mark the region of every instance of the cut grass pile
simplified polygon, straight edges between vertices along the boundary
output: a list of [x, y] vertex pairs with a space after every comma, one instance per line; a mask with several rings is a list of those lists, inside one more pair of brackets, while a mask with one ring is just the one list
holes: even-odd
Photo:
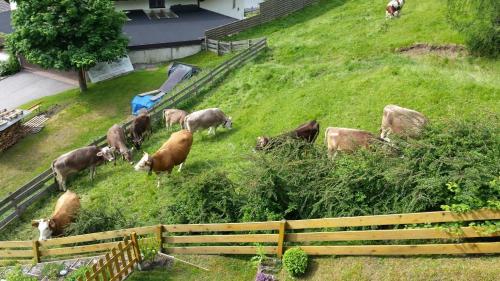
[[[241, 181], [241, 171], [249, 165], [247, 158], [258, 136], [279, 134], [311, 119], [318, 119], [323, 129], [328, 126], [360, 128], [376, 132], [379, 126], [383, 106], [392, 103], [422, 111], [432, 120], [475, 117], [480, 114], [486, 123], [488, 114], [498, 115], [500, 102], [499, 61], [461, 56], [451, 58], [433, 55], [410, 57], [397, 53], [394, 49], [420, 42], [435, 44], [462, 44], [462, 39], [447, 23], [445, 17], [445, 3], [428, 0], [407, 3], [400, 19], [386, 21], [383, 11], [386, 1], [377, 0], [367, 1], [323, 1], [303, 11], [238, 36], [242, 38], [269, 37], [270, 50], [256, 61], [250, 63], [229, 76], [222, 84], [208, 94], [190, 102], [184, 108], [190, 111], [208, 107], [218, 107], [234, 118], [234, 129], [230, 131], [221, 129], [216, 136], [207, 136], [205, 132], [195, 134], [193, 147], [182, 174], [174, 172], [172, 177], [181, 177], [185, 180], [203, 171], [225, 170], [234, 181]], [[53, 131], [49, 128], [42, 134], [27, 139], [1, 156], [2, 185], [12, 189], [33, 175], [33, 171], [45, 169], [58, 154], [86, 143], [94, 137], [105, 133], [108, 127], [128, 114], [130, 98], [135, 94], [158, 86], [164, 78], [164, 69], [155, 72], [140, 72], [92, 86], [88, 96], [71, 92], [51, 98], [55, 100], [66, 96], [71, 104], [53, 119]], [[163, 213], [170, 200], [174, 185], [164, 176], [161, 188], [156, 188], [155, 176], [134, 172], [128, 164], [120, 162], [116, 167], [109, 165], [99, 167], [96, 179], [91, 184], [86, 171], [69, 183], [69, 187], [82, 196], [82, 207], [117, 208], [137, 226], [164, 222]], [[32, 207], [23, 217], [0, 234], [2, 239], [29, 239], [37, 236], [28, 222], [32, 219], [50, 215], [56, 199], [55, 195]], [[170, 132], [160, 130], [143, 147], [144, 151], [153, 152], [168, 138]], [[200, 55], [189, 62], [200, 65], [216, 63], [213, 56]], [[322, 146], [323, 138], [321, 133], [317, 144]], [[63, 136], [67, 141], [60, 141], [57, 135]]]

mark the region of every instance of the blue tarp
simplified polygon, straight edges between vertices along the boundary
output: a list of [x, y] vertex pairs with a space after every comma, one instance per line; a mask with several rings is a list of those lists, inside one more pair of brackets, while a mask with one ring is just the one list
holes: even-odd
[[136, 95], [133, 99], [131, 103], [132, 109], [132, 113], [133, 115], [137, 115], [140, 110], [144, 108], [148, 109], [148, 110], [152, 108], [155, 104], [161, 100], [161, 98], [156, 100], [150, 100], [156, 95], [150, 95], [142, 96]]

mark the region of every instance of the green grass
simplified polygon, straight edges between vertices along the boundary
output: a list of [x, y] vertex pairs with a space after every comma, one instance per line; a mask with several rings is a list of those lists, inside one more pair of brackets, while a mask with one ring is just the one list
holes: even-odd
[[[194, 110], [209, 107], [220, 107], [234, 119], [234, 129], [230, 131], [221, 129], [215, 137], [202, 132], [195, 135], [193, 147], [182, 174], [174, 172], [172, 177], [181, 177], [188, 181], [190, 176], [206, 170], [224, 170], [236, 181], [241, 180], [242, 170], [248, 166], [247, 156], [251, 151], [257, 136], [278, 134], [313, 118], [319, 121], [323, 129], [329, 126], [360, 128], [376, 132], [380, 124], [382, 109], [385, 105], [393, 103], [421, 111], [434, 121], [444, 118], [466, 118], [478, 115], [499, 114], [500, 66], [499, 61], [463, 56], [448, 58], [433, 55], [410, 57], [393, 52], [395, 48], [421, 42], [437, 44], [462, 43], [462, 39], [447, 23], [445, 17], [445, 1], [425, 0], [407, 3], [400, 19], [385, 20], [383, 8], [387, 1], [325, 1], [303, 11], [238, 36], [244, 38], [267, 36], [271, 50], [229, 76], [218, 88], [186, 105], [185, 109]], [[49, 103], [67, 103], [67, 108], [50, 121], [46, 130], [38, 135], [30, 137], [0, 156], [0, 167], [3, 192], [11, 191], [39, 171], [45, 169], [53, 159], [63, 152], [87, 143], [94, 137], [103, 134], [109, 126], [128, 115], [130, 98], [135, 94], [158, 87], [164, 78], [164, 68], [154, 72], [142, 71], [110, 81], [91, 86], [89, 94], [81, 95], [73, 91], [45, 99]], [[109, 165], [98, 168], [97, 177], [91, 184], [86, 171], [69, 182], [69, 187], [82, 197], [82, 206], [94, 206], [118, 208], [137, 225], [148, 225], [164, 222], [163, 211], [171, 199], [171, 190], [176, 188], [166, 176], [160, 189], [156, 187], [155, 177], [133, 171], [129, 164], [121, 163], [116, 167]], [[0, 237], [12, 239], [26, 239], [36, 237], [36, 231], [32, 230], [29, 223], [31, 219], [50, 215], [57, 197], [53, 196], [34, 206], [17, 222], [7, 228]], [[170, 133], [160, 129], [142, 148], [153, 153], [168, 137]], [[214, 56], [203, 54], [185, 61], [203, 66], [215, 64]], [[318, 146], [324, 142], [321, 135]]]

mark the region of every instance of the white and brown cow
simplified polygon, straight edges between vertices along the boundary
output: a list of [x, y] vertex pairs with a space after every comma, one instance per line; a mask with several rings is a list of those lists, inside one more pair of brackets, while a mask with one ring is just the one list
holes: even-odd
[[[180, 165], [178, 171], [180, 172], [184, 163], [186, 160], [191, 148], [193, 140], [193, 134], [187, 130], [182, 130], [172, 134], [168, 140], [161, 146], [159, 150], [152, 155], [145, 153], [140, 161], [135, 166], [135, 171], [148, 171], [149, 175], [154, 171], [157, 175], [163, 172], [171, 173], [175, 165]], [[158, 187], [160, 184], [160, 177], [158, 177]]]
[[418, 137], [421, 133], [428, 121], [426, 117], [422, 113], [395, 105], [388, 105], [384, 107], [381, 128], [381, 133], [380, 137], [386, 141], [391, 141], [388, 137], [391, 133], [398, 135], [402, 137]]
[[74, 220], [80, 208], [80, 200], [77, 194], [68, 190], [58, 198], [53, 214], [52, 212], [51, 218], [32, 221], [32, 226], [38, 228], [39, 232], [39, 241], [50, 239], [54, 236], [62, 235], [64, 233], [64, 229]]
[[232, 122], [231, 117], [227, 117], [219, 108], [211, 108], [197, 111], [190, 114], [185, 117], [184, 125], [186, 129], [193, 133], [199, 130], [209, 129], [208, 133], [212, 132], [215, 136], [217, 126], [222, 126], [228, 129], [232, 129]]
[[174, 124], [179, 124], [183, 129], [184, 127], [184, 121], [185, 117], [189, 114], [187, 112], [179, 109], [165, 109], [164, 111], [164, 115], [165, 123], [167, 130], [170, 130]]
[[404, 0], [390, 0], [386, 7], [386, 17], [389, 18], [398, 17], [404, 5]]
[[62, 191], [66, 191], [66, 180], [69, 175], [89, 168], [91, 169], [90, 176], [92, 181], [96, 173], [96, 166], [106, 161], [112, 161], [114, 160], [112, 149], [109, 147], [100, 148], [96, 146], [88, 146], [71, 151], [60, 156], [52, 162], [52, 169], [55, 175], [56, 182], [58, 183], [59, 187]]
[[331, 159], [336, 155], [338, 151], [352, 152], [360, 148], [368, 148], [370, 144], [374, 141], [379, 140], [376, 136], [371, 133], [367, 131], [356, 129], [333, 127], [328, 127], [325, 132], [325, 142], [327, 145], [328, 151], [328, 155]]
[[129, 162], [132, 162], [132, 150], [127, 148], [126, 142], [125, 133], [124, 129], [120, 126], [116, 124], [115, 124], [108, 130], [107, 135], [107, 140], [108, 144], [111, 148], [113, 153], [115, 164], [116, 166], [116, 157], [114, 154], [115, 150], [116, 150], [122, 155], [123, 159]]

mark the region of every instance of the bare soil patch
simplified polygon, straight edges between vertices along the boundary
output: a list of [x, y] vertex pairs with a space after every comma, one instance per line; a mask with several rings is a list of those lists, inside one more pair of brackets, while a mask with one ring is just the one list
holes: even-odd
[[406, 47], [396, 49], [396, 52], [411, 56], [420, 56], [430, 54], [438, 55], [439, 56], [455, 58], [461, 55], [466, 55], [467, 51], [465, 47], [461, 45], [453, 44], [439, 45], [435, 45], [424, 43], [416, 43], [416, 44]]

